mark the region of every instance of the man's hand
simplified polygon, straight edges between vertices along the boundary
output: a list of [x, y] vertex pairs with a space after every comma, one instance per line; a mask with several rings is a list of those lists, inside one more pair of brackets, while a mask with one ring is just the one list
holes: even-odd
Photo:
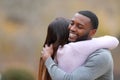
[[50, 46], [46, 45], [45, 44], [45, 48], [44, 46], [42, 52], [41, 50], [42, 55], [43, 56], [41, 56], [44, 62], [50, 57], [53, 55], [53, 45], [51, 44]]

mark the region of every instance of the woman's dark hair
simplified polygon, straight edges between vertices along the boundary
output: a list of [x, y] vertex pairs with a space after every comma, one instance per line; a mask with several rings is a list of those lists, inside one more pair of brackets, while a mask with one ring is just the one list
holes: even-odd
[[53, 22], [49, 24], [47, 32], [47, 36], [44, 44], [44, 47], [46, 43], [49, 47], [50, 44], [53, 44], [55, 46], [53, 47], [58, 47], [60, 44], [62, 46], [67, 43], [69, 34], [68, 25], [69, 27], [69, 20], [66, 19], [62, 17], [58, 17], [60, 18], [56, 18]]
[[[47, 36], [45, 42], [43, 46], [45, 46], [47, 44], [49, 47], [51, 43], [52, 45], [53, 43], [53, 53], [52, 57], [54, 60], [54, 58], [56, 54], [56, 52], [59, 46], [61, 45], [62, 46], [68, 42], [69, 31], [68, 28], [69, 24], [69, 20], [62, 17], [58, 17], [60, 18], [57, 18], [48, 25]], [[41, 58], [40, 60], [39, 71], [38, 80], [52, 80], [50, 77], [50, 76], [47, 70], [46, 71], [46, 67], [45, 67], [43, 62]]]

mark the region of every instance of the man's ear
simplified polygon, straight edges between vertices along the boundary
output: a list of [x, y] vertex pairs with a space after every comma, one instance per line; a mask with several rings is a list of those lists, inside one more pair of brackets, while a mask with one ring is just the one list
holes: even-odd
[[89, 36], [91, 36], [91, 38], [95, 35], [96, 31], [96, 29], [92, 29], [90, 32]]

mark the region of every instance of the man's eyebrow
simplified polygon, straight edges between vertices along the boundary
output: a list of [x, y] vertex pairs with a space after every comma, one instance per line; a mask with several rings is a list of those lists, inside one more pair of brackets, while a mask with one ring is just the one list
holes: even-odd
[[[86, 24], [82, 23], [78, 23], [79, 25], [84, 26]], [[70, 22], [74, 22], [75, 21], [71, 19]]]
[[84, 24], [79, 23], [79, 25], [84, 26]]

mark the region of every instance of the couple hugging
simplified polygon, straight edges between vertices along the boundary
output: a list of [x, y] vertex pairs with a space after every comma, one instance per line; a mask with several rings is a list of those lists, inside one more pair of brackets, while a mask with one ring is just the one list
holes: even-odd
[[57, 18], [49, 24], [47, 32], [47, 36], [45, 41], [43, 49], [41, 52], [42, 54], [40, 59], [39, 72], [38, 79], [41, 80], [113, 80], [113, 61], [110, 50], [111, 50], [117, 47], [119, 43], [118, 39], [116, 37], [110, 36], [104, 36], [96, 38], [93, 38], [98, 28], [98, 19], [96, 15], [93, 12], [89, 11], [80, 11], [76, 13], [75, 14], [71, 20], [66, 19], [61, 17]]

